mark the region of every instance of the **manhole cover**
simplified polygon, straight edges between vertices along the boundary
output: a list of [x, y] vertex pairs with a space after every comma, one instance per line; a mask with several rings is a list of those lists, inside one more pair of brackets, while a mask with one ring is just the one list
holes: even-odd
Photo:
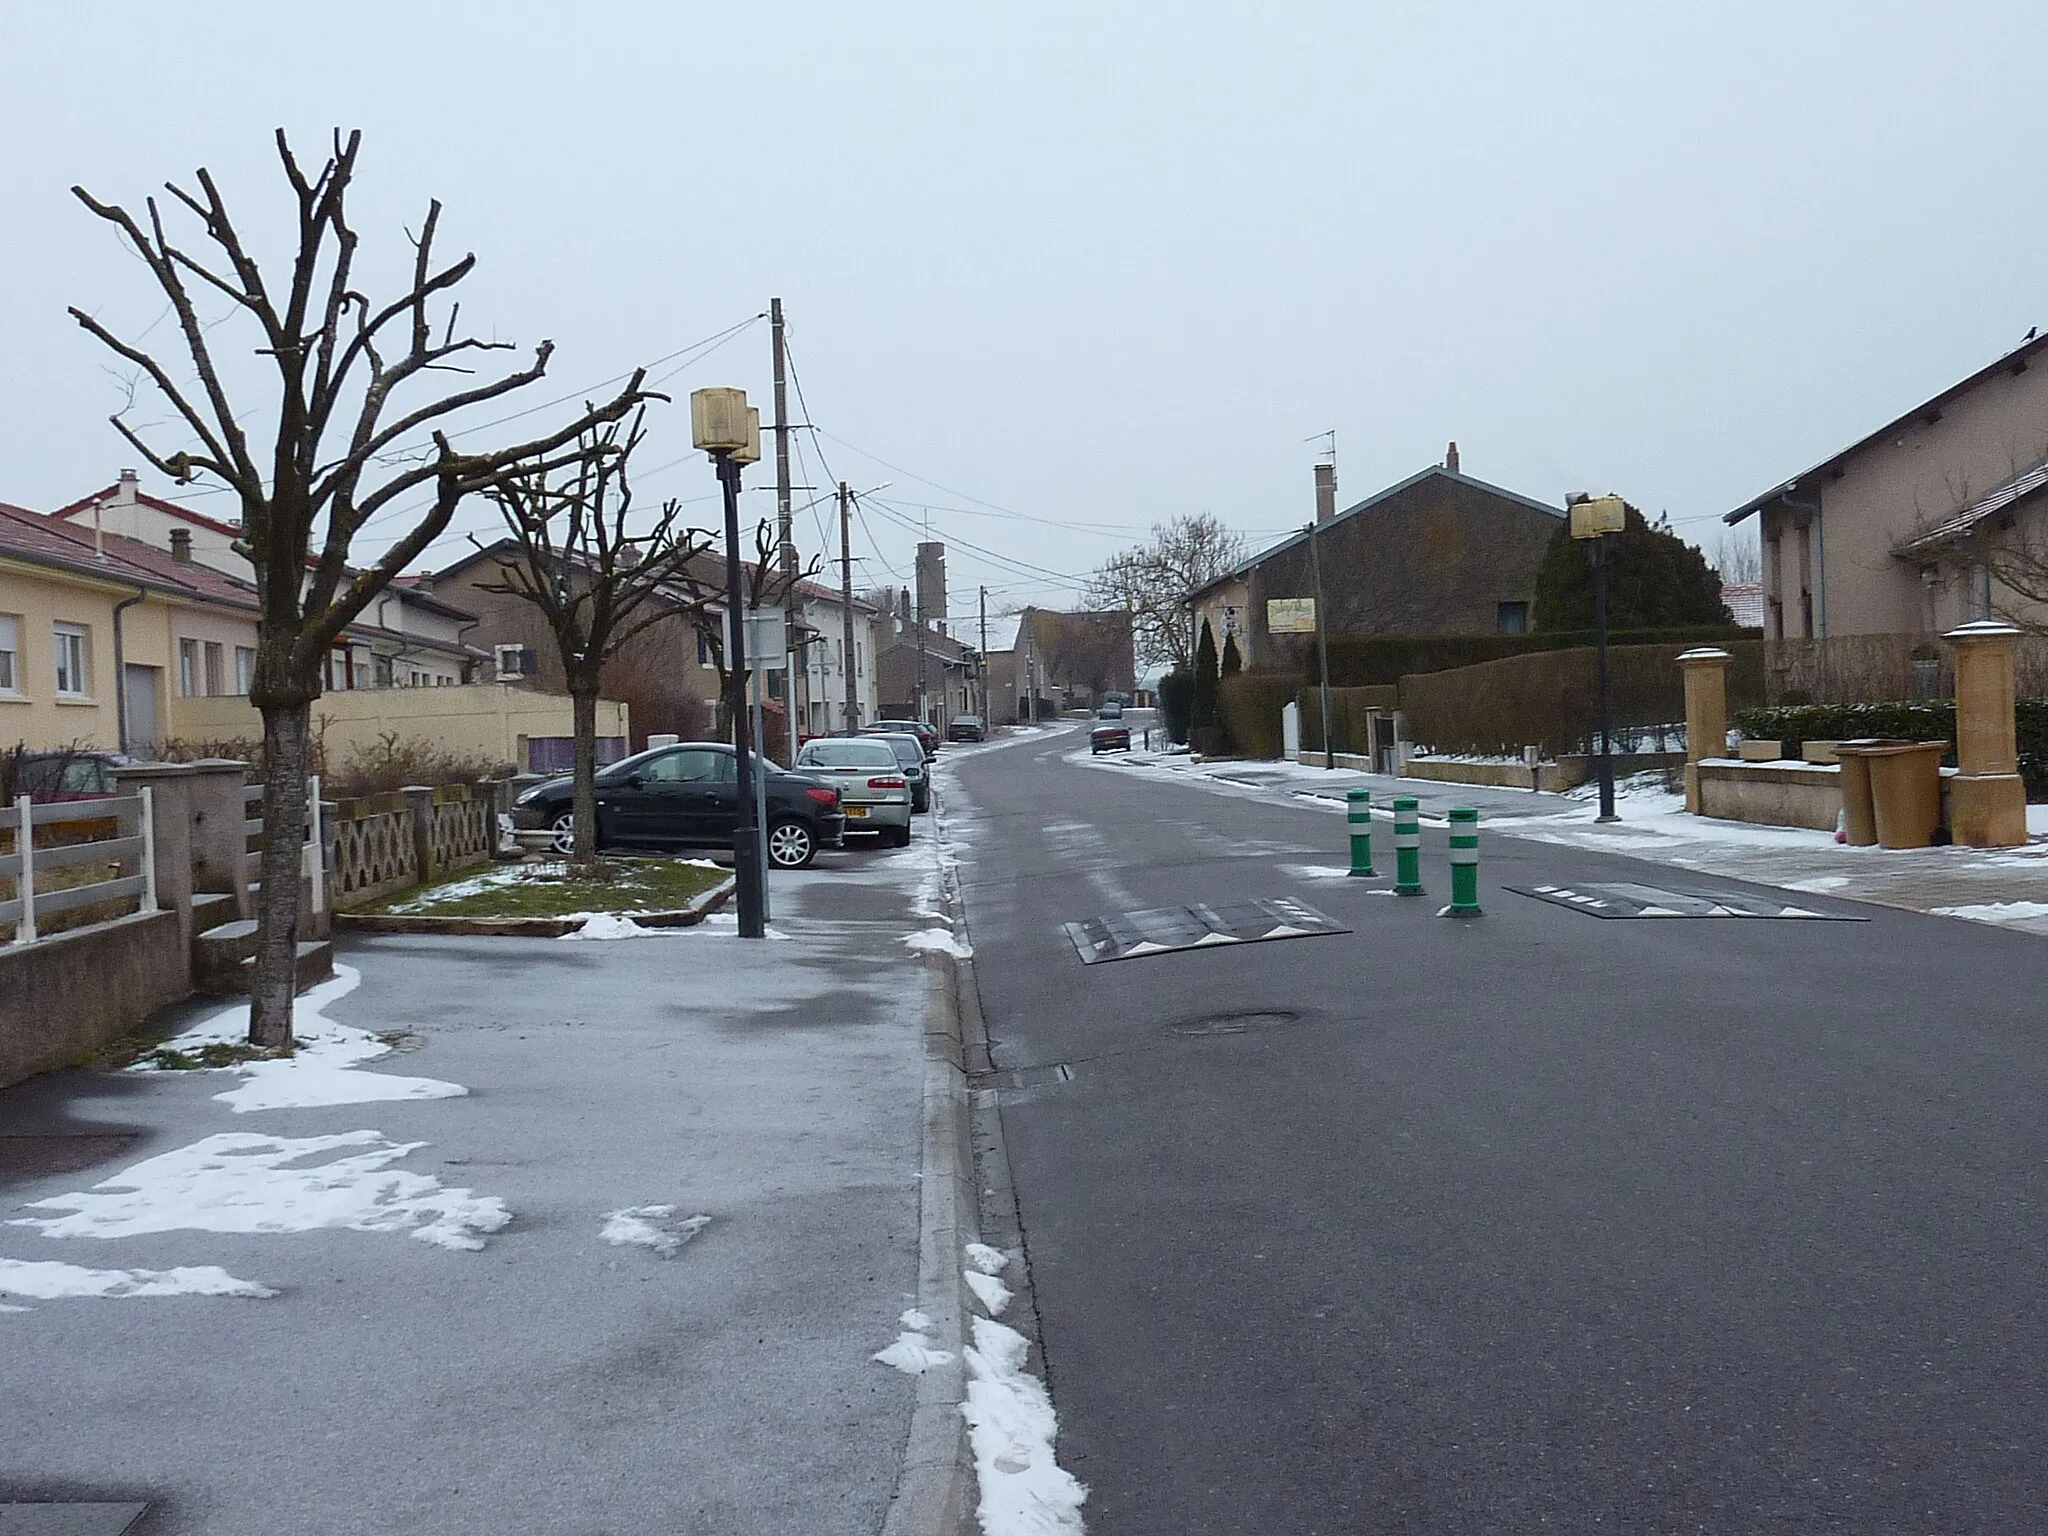
[[148, 1507], [141, 1503], [0, 1503], [0, 1536], [124, 1536], [140, 1519]]
[[1179, 1037], [1196, 1038], [1243, 1035], [1264, 1032], [1292, 1025], [1299, 1021], [1299, 1014], [1287, 1011], [1250, 1011], [1217, 1015], [1179, 1022], [1168, 1026], [1168, 1033]]
[[[0, 1185], [41, 1177], [77, 1173], [124, 1154], [139, 1138], [136, 1134], [101, 1133], [95, 1134], [17, 1135], [0, 1133]], [[0, 1536], [8, 1536], [9, 1528], [0, 1522]]]
[[1075, 1078], [1072, 1067], [1065, 1063], [978, 1074], [971, 1081], [971, 1086], [978, 1090], [1015, 1091], [1070, 1082]]

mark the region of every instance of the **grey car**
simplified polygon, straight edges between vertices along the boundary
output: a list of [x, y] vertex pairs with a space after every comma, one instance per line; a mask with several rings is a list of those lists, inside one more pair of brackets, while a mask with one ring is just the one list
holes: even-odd
[[911, 842], [912, 791], [891, 744], [882, 739], [856, 737], [814, 738], [799, 750], [793, 769], [834, 786], [838, 790], [847, 834], [873, 833], [883, 841], [902, 848]]
[[869, 730], [861, 734], [889, 743], [912, 790], [912, 807], [914, 815], [926, 813], [930, 805], [930, 761], [920, 741], [912, 733]]

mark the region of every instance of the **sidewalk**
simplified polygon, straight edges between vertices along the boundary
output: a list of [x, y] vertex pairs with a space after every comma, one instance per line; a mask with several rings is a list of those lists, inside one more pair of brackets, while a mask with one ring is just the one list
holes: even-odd
[[360, 1533], [879, 1532], [901, 1469], [917, 1381], [873, 1361], [917, 1299], [926, 965], [904, 938], [921, 928], [936, 851], [925, 821], [904, 852], [827, 854], [810, 873], [773, 876], [775, 942], [741, 944], [729, 920], [616, 942], [382, 936], [345, 945], [342, 976], [303, 999], [299, 1031], [322, 1042], [287, 1064], [211, 1071], [49, 1075], [0, 1094], [0, 1323], [8, 1406], [0, 1500], [147, 1500], [146, 1536]]
[[2048, 936], [2048, 806], [2029, 807], [2031, 842], [2020, 849], [1984, 850], [1953, 847], [1897, 851], [1837, 845], [1830, 833], [1729, 822], [1684, 814], [1683, 796], [1640, 784], [1622, 785], [1617, 824], [1599, 825], [1591, 785], [1564, 795], [1403, 779], [1275, 761], [1198, 761], [1186, 755], [1142, 753], [1092, 759], [1084, 747], [1068, 760], [1197, 785], [1212, 792], [1284, 799], [1340, 811], [1350, 787], [1370, 788], [1377, 818], [1386, 818], [1394, 795], [1413, 795], [1424, 821], [1441, 820], [1453, 804], [1478, 807], [1483, 828], [1493, 833], [1618, 854], [1754, 883], [1993, 923]]

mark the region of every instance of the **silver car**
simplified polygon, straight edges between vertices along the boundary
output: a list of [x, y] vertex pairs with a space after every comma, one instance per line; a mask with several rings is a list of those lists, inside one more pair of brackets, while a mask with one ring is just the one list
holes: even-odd
[[804, 744], [797, 754], [794, 770], [820, 777], [838, 788], [847, 834], [870, 833], [901, 848], [911, 842], [912, 789], [889, 742], [870, 737], [818, 738]]

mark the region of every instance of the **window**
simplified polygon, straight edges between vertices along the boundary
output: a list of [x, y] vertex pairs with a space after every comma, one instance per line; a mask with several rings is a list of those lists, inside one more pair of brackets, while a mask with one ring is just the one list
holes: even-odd
[[56, 694], [60, 698], [83, 699], [88, 697], [88, 632], [85, 626], [60, 622], [55, 624], [53, 634]]
[[535, 675], [537, 671], [537, 658], [531, 649], [513, 645], [500, 645], [495, 647], [497, 680], [501, 682], [515, 681], [522, 677]]
[[224, 667], [224, 648], [220, 643], [208, 642], [204, 648], [204, 678], [206, 696], [213, 697], [221, 695], [225, 690]]
[[701, 667], [710, 667], [712, 663], [709, 646], [704, 634], [701, 630], [696, 633], [697, 664]]
[[1521, 601], [1497, 603], [1497, 631], [1504, 634], [1526, 634], [1528, 627], [1528, 603]]
[[19, 629], [19, 618], [13, 615], [0, 615], [0, 693], [11, 694], [20, 690]]
[[238, 695], [246, 696], [252, 689], [256, 654], [254, 648], [237, 646], [235, 650], [235, 690]]
[[179, 676], [180, 697], [194, 697], [199, 695], [199, 642], [191, 639], [180, 639], [178, 646]]
[[641, 778], [654, 782], [672, 783], [683, 782], [719, 782], [724, 776], [722, 769], [733, 761], [726, 754], [697, 749], [687, 749], [667, 753], [643, 763], [635, 770]]

